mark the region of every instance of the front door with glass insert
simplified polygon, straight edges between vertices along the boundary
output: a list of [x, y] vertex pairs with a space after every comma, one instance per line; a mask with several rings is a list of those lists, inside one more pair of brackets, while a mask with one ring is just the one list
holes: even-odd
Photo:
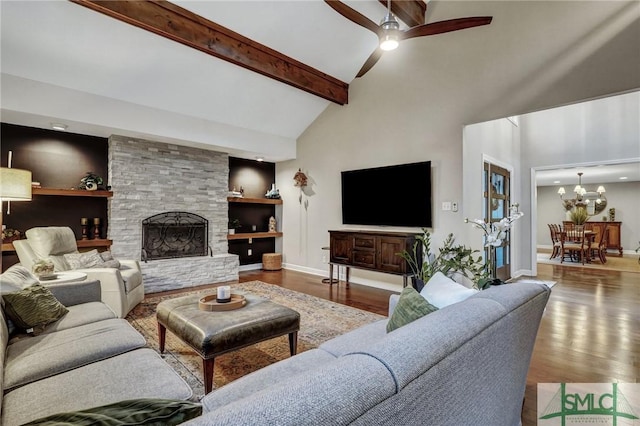
[[[484, 197], [484, 219], [486, 223], [493, 222], [498, 222], [503, 218], [509, 216], [510, 208], [510, 172], [503, 168], [487, 162], [484, 165], [483, 187]], [[495, 248], [496, 266], [496, 277], [504, 281], [511, 278], [511, 259], [510, 232], [507, 232], [506, 238], [502, 242], [501, 246]], [[489, 259], [489, 253], [485, 252], [485, 259]]]

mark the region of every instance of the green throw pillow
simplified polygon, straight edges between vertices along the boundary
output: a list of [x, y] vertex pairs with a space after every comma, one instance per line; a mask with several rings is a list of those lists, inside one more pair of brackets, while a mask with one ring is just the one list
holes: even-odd
[[392, 315], [387, 324], [387, 332], [390, 332], [439, 309], [431, 304], [412, 287], [406, 287], [402, 292]]
[[58, 301], [48, 289], [39, 284], [35, 284], [22, 290], [12, 293], [5, 294], [3, 297], [5, 304], [5, 310], [9, 318], [14, 322], [16, 326], [23, 329], [36, 334], [44, 330], [47, 325], [60, 319], [68, 312], [68, 309]]
[[162, 399], [133, 399], [75, 412], [61, 413], [45, 417], [26, 424], [24, 426], [31, 425], [48, 426], [61, 425], [88, 426], [98, 424], [102, 426], [145, 425], [177, 425], [201, 415], [202, 411], [201, 404], [189, 401]]

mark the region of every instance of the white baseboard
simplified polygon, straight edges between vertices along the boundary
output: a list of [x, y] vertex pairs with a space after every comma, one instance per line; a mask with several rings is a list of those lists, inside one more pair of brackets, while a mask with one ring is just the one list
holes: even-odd
[[[402, 285], [400, 285], [353, 276], [353, 274], [350, 274], [350, 283], [358, 284], [381, 289], [397, 292], [402, 292]], [[284, 263], [283, 268], [296, 271], [329, 278], [328, 277], [329, 274], [328, 265], [326, 270], [321, 270], [293, 264]], [[339, 268], [339, 279], [343, 281], [346, 280], [345, 268]]]
[[262, 269], [262, 263], [257, 263], [253, 264], [243, 265], [239, 266], [239, 272], [255, 270], [259, 270]]

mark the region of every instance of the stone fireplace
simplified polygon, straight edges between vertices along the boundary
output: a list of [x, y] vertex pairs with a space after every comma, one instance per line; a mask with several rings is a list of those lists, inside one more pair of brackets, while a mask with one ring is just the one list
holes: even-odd
[[[237, 255], [228, 254], [227, 233], [228, 211], [227, 195], [228, 189], [228, 154], [211, 151], [114, 135], [109, 138], [109, 182], [115, 195], [109, 200], [109, 221], [108, 238], [113, 240], [112, 251], [116, 258], [140, 260], [146, 293], [185, 288], [212, 283], [237, 280], [239, 264]], [[174, 226], [155, 224], [148, 228], [146, 236], [155, 241], [150, 247], [143, 244], [143, 221], [159, 219], [168, 213], [181, 213], [165, 218]], [[206, 224], [206, 230], [198, 225], [186, 233], [183, 226], [198, 220]], [[156, 237], [165, 236], [162, 250], [158, 250]], [[193, 251], [193, 255], [178, 258], [186, 251]], [[144, 262], [143, 247], [146, 253], [148, 262]], [[150, 253], [155, 259], [149, 260]]]

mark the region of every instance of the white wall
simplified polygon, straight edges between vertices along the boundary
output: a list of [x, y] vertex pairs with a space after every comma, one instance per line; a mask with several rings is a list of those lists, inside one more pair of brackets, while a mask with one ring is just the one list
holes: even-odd
[[[485, 161], [505, 168], [511, 171], [511, 203], [523, 204], [519, 184], [520, 176], [522, 172], [520, 165], [520, 133], [517, 126], [506, 118], [483, 123], [466, 126], [464, 130], [463, 153], [463, 179], [464, 183], [463, 192], [463, 217], [474, 218], [483, 218], [483, 166]], [[482, 232], [468, 225], [464, 232], [456, 231], [462, 235], [466, 235], [465, 239], [472, 248], [482, 250]], [[517, 251], [512, 251], [512, 275], [516, 274], [522, 267]], [[512, 246], [516, 247], [520, 239], [520, 220], [514, 226], [512, 234]]]
[[[602, 216], [608, 216], [608, 209], [613, 206], [616, 210], [615, 220], [621, 222], [621, 244], [625, 251], [633, 253], [640, 244], [640, 199], [640, 182], [627, 182], [623, 183], [605, 183], [607, 203], [607, 207], [604, 212], [591, 218], [592, 222], [602, 220]], [[550, 247], [551, 243], [547, 223], [560, 223], [566, 219], [565, 211], [560, 202], [556, 186], [537, 187], [537, 232], [536, 239], [538, 247]]]
[[[326, 271], [321, 248], [329, 243], [328, 230], [346, 228], [341, 224], [340, 171], [344, 170], [427, 160], [432, 160], [434, 239], [437, 245], [449, 232], [466, 233], [469, 226], [463, 223], [464, 213], [443, 212], [440, 208], [442, 201], [463, 201], [462, 142], [465, 125], [640, 87], [640, 73], [629, 72], [628, 61], [640, 62], [640, 57], [635, 40], [637, 25], [631, 31], [635, 2], [475, 2], [430, 2], [428, 20], [433, 21], [462, 16], [492, 15], [495, 25], [425, 38], [407, 40], [395, 51], [386, 54], [368, 74], [351, 82], [349, 104], [344, 107], [330, 105], [298, 140], [296, 160], [277, 164], [277, 183], [283, 198], [283, 250], [285, 266], [320, 273]], [[303, 204], [298, 203], [300, 193], [291, 179], [299, 167], [312, 178], [311, 196], [303, 195]], [[354, 281], [366, 279], [399, 287], [400, 280], [386, 274], [367, 274], [353, 270]], [[411, 186], [397, 189], [402, 196], [411, 193]], [[521, 181], [520, 188], [529, 188]], [[393, 195], [386, 195], [393, 202]]]
[[[640, 92], [636, 92], [524, 115], [520, 117], [520, 124], [522, 147], [522, 191], [523, 195], [531, 193], [532, 189], [531, 170], [560, 168], [564, 165], [590, 165], [631, 161], [631, 159], [640, 160]], [[538, 221], [533, 217], [528, 222], [529, 230], [524, 230], [525, 239], [530, 239], [529, 247], [521, 247], [524, 257], [530, 257], [531, 267], [535, 268], [535, 252]], [[530, 197], [535, 204], [535, 193]]]

